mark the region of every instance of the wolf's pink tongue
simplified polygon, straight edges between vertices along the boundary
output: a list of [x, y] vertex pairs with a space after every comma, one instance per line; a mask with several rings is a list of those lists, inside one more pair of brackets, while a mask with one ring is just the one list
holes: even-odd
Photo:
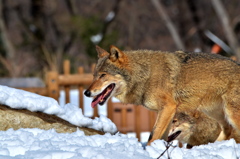
[[91, 103], [91, 107], [94, 108], [96, 107], [99, 102], [100, 101], [94, 101]]
[[99, 102], [100, 102], [103, 97], [103, 95], [99, 95], [101, 96], [98, 96], [92, 101], [91, 106], [93, 108], [95, 108]]

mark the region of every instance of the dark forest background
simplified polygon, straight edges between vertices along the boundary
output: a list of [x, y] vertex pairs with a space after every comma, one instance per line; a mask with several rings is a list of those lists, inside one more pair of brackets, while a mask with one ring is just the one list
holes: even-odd
[[228, 52], [223, 50], [223, 55], [240, 57], [239, 41], [240, 41], [240, 0], [136, 0], [0, 0], [0, 77], [39, 77], [43, 78], [46, 72], [50, 70], [57, 70], [61, 73], [63, 59], [70, 59], [71, 63], [71, 72], [76, 72], [78, 66], [83, 66], [86, 71], [90, 71], [91, 64], [96, 62], [97, 57], [95, 49], [96, 44], [107, 50], [112, 44], [124, 50], [143, 49], [161, 50], [166, 51], [184, 50], [192, 52], [197, 51], [210, 52], [214, 43], [210, 37], [206, 36], [207, 31], [211, 33], [227, 44], [232, 49]]

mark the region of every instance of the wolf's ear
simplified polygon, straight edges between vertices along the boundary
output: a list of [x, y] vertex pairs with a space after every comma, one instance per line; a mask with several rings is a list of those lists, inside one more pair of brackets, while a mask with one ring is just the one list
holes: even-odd
[[123, 62], [124, 53], [119, 49], [116, 47], [112, 45], [111, 44], [110, 51], [110, 59], [113, 63], [114, 62], [118, 60], [121, 62]]
[[109, 53], [97, 45], [96, 46], [96, 50], [98, 54], [98, 58], [101, 58], [105, 56], [109, 56]]

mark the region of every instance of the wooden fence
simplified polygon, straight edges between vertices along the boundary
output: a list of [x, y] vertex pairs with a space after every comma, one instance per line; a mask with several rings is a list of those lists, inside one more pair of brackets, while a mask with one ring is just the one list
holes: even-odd
[[[58, 72], [52, 71], [47, 73], [46, 87], [42, 88], [19, 88], [42, 95], [51, 97], [58, 100], [60, 95], [60, 90], [64, 90], [65, 94], [65, 102], [68, 103], [70, 102], [70, 88], [73, 87], [78, 89], [79, 93], [79, 107], [84, 111], [84, 101], [83, 97], [84, 97], [83, 93], [84, 89], [92, 83], [93, 78], [92, 73], [85, 73], [82, 67], [78, 68], [78, 74], [70, 74], [70, 63], [67, 59], [64, 63], [63, 74], [59, 74]], [[140, 140], [140, 132], [150, 132], [153, 126], [156, 119], [156, 113], [150, 111], [143, 107], [129, 104], [115, 103], [110, 99], [107, 104], [107, 114], [108, 118], [112, 120], [116, 125], [118, 129], [121, 133], [136, 132], [136, 137]], [[93, 117], [98, 117], [98, 107], [94, 107]]]

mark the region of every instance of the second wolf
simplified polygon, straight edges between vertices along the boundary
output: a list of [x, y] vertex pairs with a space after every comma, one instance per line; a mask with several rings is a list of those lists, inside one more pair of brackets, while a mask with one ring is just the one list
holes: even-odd
[[[169, 133], [168, 140], [169, 142], [173, 140], [177, 140], [181, 143], [185, 143], [187, 144], [187, 148], [192, 148], [190, 147], [195, 146], [215, 142], [221, 132], [221, 129], [218, 123], [213, 119], [202, 113], [198, 111], [193, 112], [193, 114], [192, 114], [187, 111], [183, 111], [181, 112], [177, 112], [174, 117], [173, 120]], [[230, 137], [235, 139], [236, 143], [240, 143], [240, 137], [236, 132], [234, 128], [233, 130]]]
[[94, 78], [93, 82], [84, 94], [89, 97], [95, 97], [92, 103], [92, 108], [99, 104], [103, 104], [112, 96], [116, 96], [122, 103], [130, 103], [143, 106], [158, 113], [157, 118], [152, 133], [152, 138], [150, 138], [148, 144], [158, 138], [167, 139], [170, 126], [177, 109], [179, 110], [184, 109], [184, 110], [193, 111], [197, 110], [206, 114], [217, 121], [222, 129], [222, 133], [218, 139], [219, 140], [229, 139], [233, 126], [238, 132], [240, 128], [240, 66], [235, 62], [227, 58], [217, 55], [202, 53], [187, 53], [182, 51], [172, 52], [153, 51], [147, 50], [127, 51], [123, 51], [112, 45], [109, 52], [97, 46], [98, 57], [99, 57], [94, 73]]

